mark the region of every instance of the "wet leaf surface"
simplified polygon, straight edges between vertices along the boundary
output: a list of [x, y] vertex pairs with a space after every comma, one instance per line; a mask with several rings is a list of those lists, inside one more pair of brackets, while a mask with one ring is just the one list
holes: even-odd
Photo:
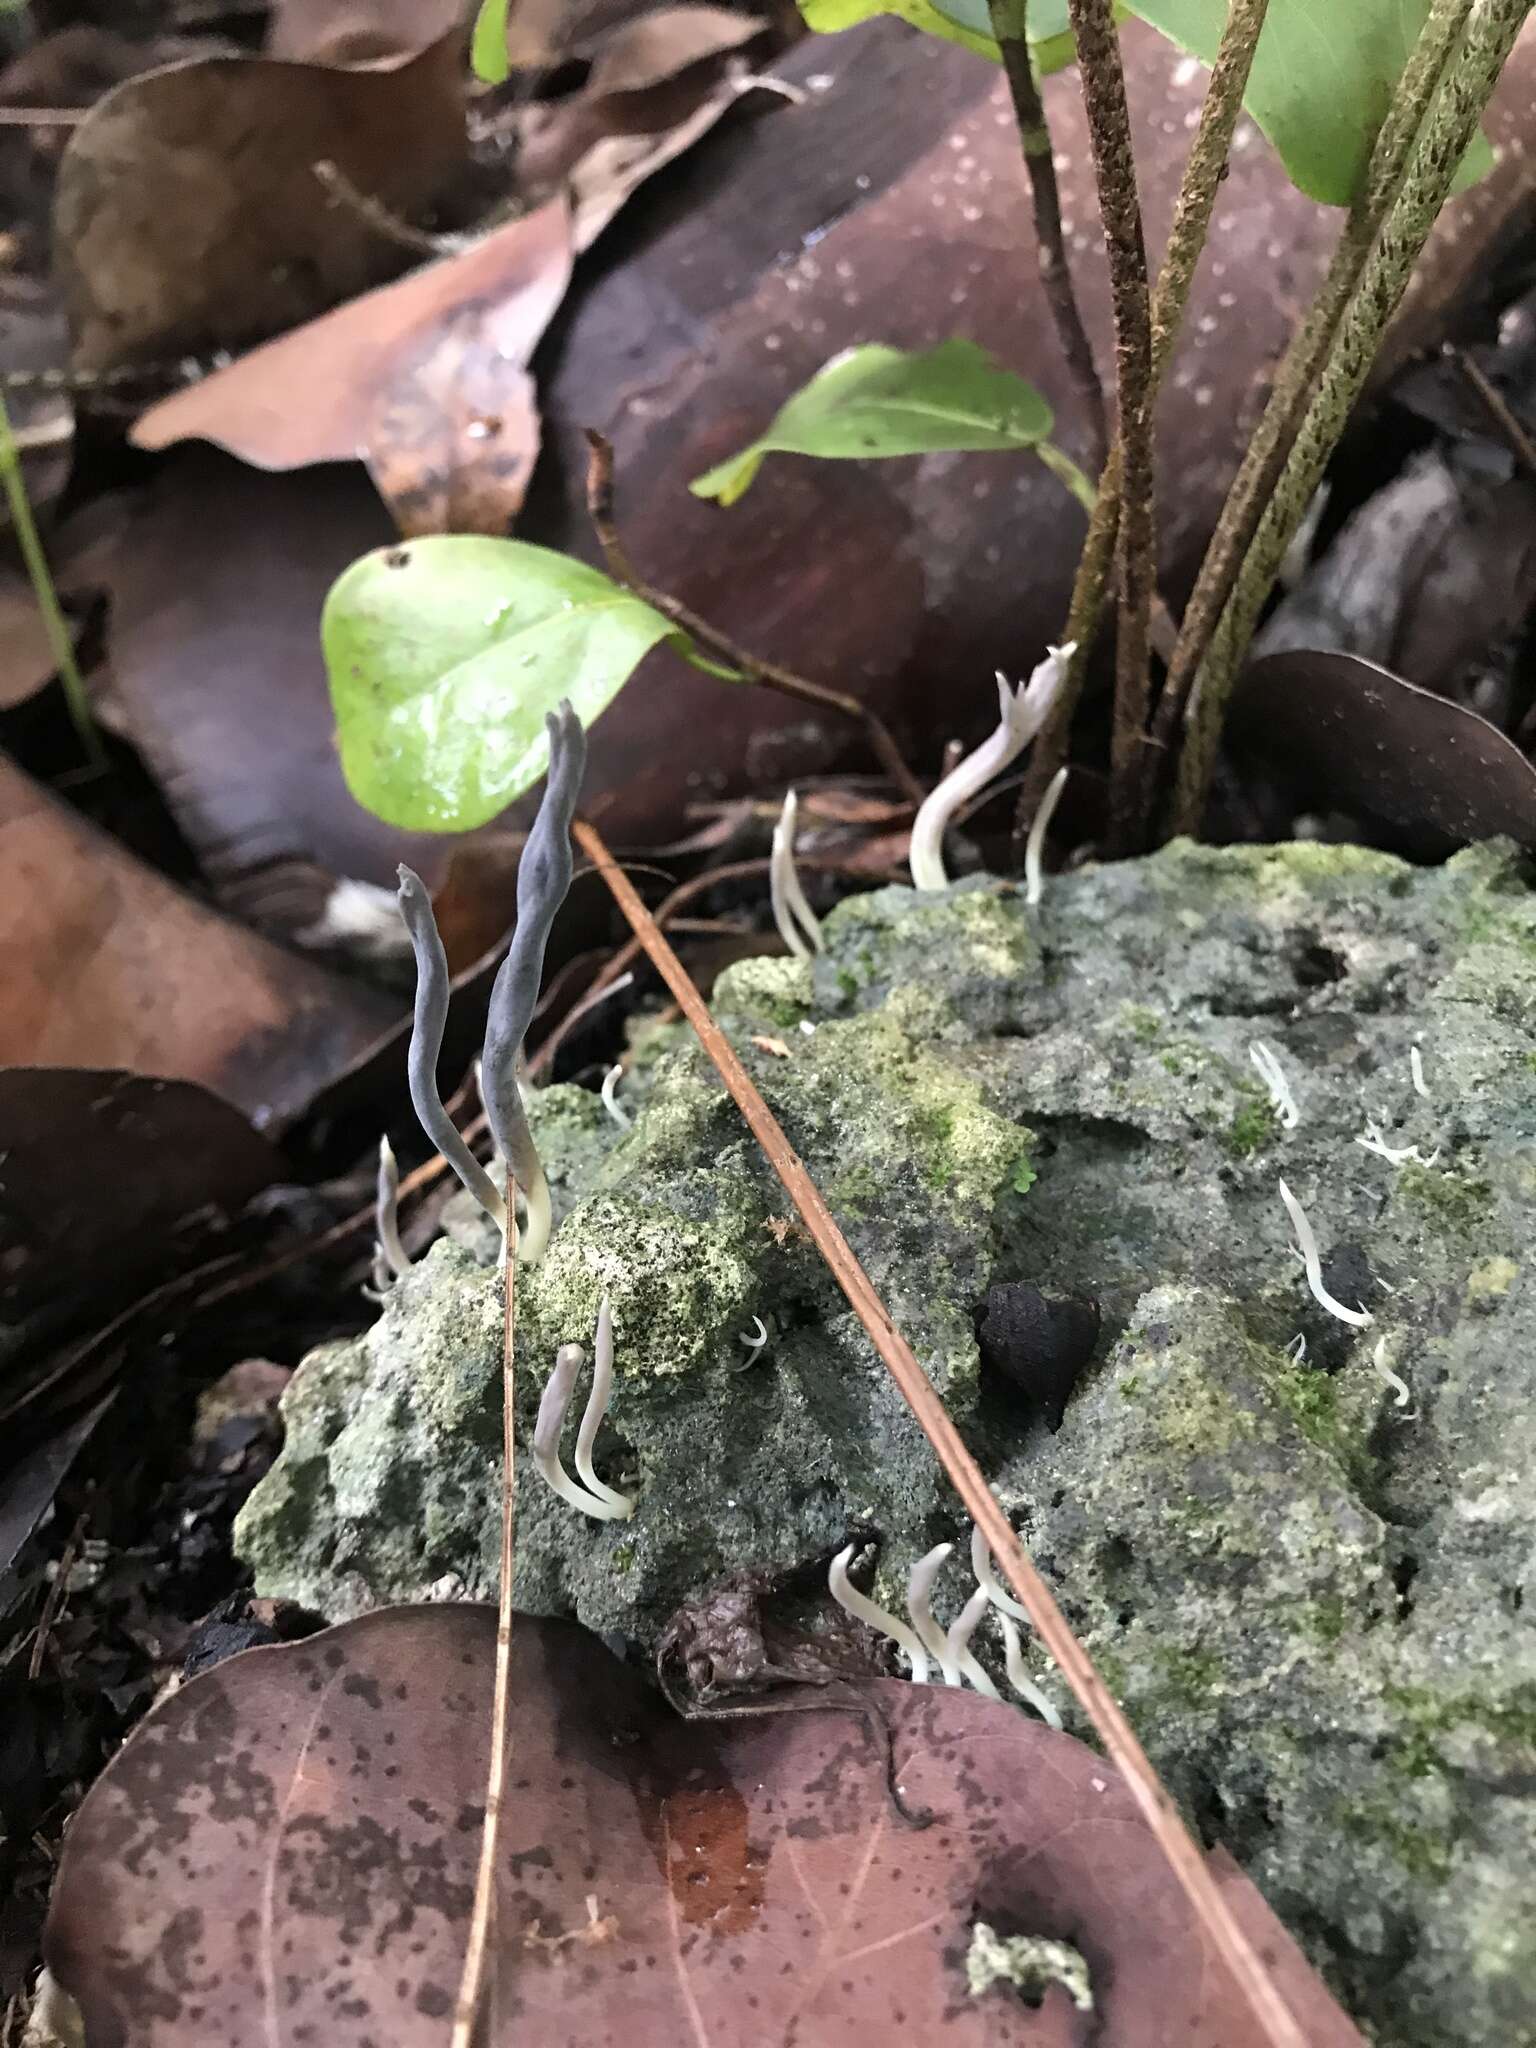
[[9, 765], [0, 761], [0, 859], [10, 880], [0, 912], [0, 938], [7, 969], [7, 1001], [0, 1008], [0, 1064], [104, 1068], [200, 1082], [265, 1128], [281, 1126], [390, 1022], [398, 1006], [272, 946], [187, 897]]
[[92, 371], [216, 348], [239, 348], [313, 316], [402, 268], [402, 254], [354, 209], [328, 202], [312, 167], [333, 160], [355, 189], [409, 221], [451, 202], [468, 164], [456, 33], [397, 68], [351, 71], [241, 57], [207, 59], [130, 80], [103, 99], [73, 135], [61, 163], [55, 199], [55, 249], [79, 369]]
[[[623, 217], [604, 244], [605, 269], [577, 282], [561, 314], [544, 404], [545, 453], [519, 531], [596, 560], [583, 498], [583, 426], [598, 427], [615, 446], [619, 528], [640, 571], [749, 647], [820, 681], [855, 690], [897, 726], [912, 759], [936, 760], [949, 735], [979, 741], [988, 716], [981, 682], [1059, 632], [1082, 534], [1081, 515], [1031, 452], [931, 456], [912, 464], [766, 462], [724, 546], [720, 511], [690, 495], [689, 481], [736, 453], [832, 355], [870, 340], [870, 307], [880, 308], [878, 340], [903, 350], [926, 351], [958, 331], [1038, 385], [1057, 415], [1056, 439], [1080, 456], [1082, 422], [1015, 222], [1028, 203], [1005, 83], [976, 59], [881, 20], [797, 47], [774, 66], [807, 97], [760, 120], [724, 123], [669, 174], [653, 205]], [[1271, 155], [1256, 146], [1234, 156], [1209, 256], [1195, 281], [1185, 352], [1161, 399], [1165, 459], [1178, 466], [1162, 535], [1171, 601], [1188, 586], [1289, 325], [1265, 248], [1284, 245], [1289, 293], [1304, 297], [1321, 271], [1335, 228], [1289, 186]], [[826, 772], [854, 751], [842, 727], [810, 714], [787, 723], [781, 705], [757, 692], [729, 694], [658, 652], [595, 735], [593, 762], [632, 698], [648, 706], [647, 764], [695, 760], [705, 734], [719, 794], [750, 787], [761, 736], [774, 730], [781, 783]], [[1131, 26], [1123, 39], [1146, 148], [1140, 174], [1152, 244], [1164, 236], [1202, 85], [1156, 35]], [[1067, 214], [1085, 237], [1095, 216], [1091, 159], [1074, 78], [1047, 81]], [[1106, 363], [1113, 346], [1103, 274], [1085, 262], [1080, 282], [1086, 318]], [[937, 674], [976, 678], [975, 698], [935, 705]], [[998, 569], [1022, 547], [1031, 573], [1014, 585]], [[1246, 308], [1236, 333], [1220, 301]], [[612, 836], [644, 843], [616, 819]]]
[[1536, 769], [1503, 734], [1474, 712], [1426, 691], [1361, 657], [1339, 652], [1287, 650], [1251, 662], [1232, 700], [1231, 740], [1295, 786], [1299, 798], [1312, 808], [1334, 808], [1363, 816], [1421, 857], [1434, 858], [1470, 841], [1506, 834], [1523, 843], [1536, 845]]
[[[829, 1710], [801, 1691], [789, 1712], [685, 1723], [594, 1638], [568, 1624], [518, 1617], [513, 1636], [514, 1753], [485, 2031], [487, 2043], [579, 2048], [688, 2041], [700, 2048], [841, 2048], [865, 2028], [910, 2042], [1072, 2048], [1247, 2048], [1251, 2024], [1118, 1779], [1085, 1745], [977, 1696], [883, 1679], [842, 1693], [859, 1711]], [[388, 1609], [297, 1644], [250, 1652], [195, 1680], [153, 1714], [87, 1797], [67, 1835], [47, 1940], [48, 1963], [84, 2009], [90, 2048], [321, 2039], [330, 2044], [440, 2044], [454, 2001], [479, 1842], [495, 1621], [488, 1607]], [[1072, 1944], [1085, 1961], [1097, 2009], [1086, 2013], [1054, 1982], [1033, 2006], [1005, 1980], [973, 1993], [965, 1969], [976, 1923]], [[1245, 1879], [1220, 1863], [1222, 1885], [1269, 1960], [1316, 2048], [1358, 2048], [1359, 2039]]]
[[344, 772], [357, 799], [388, 820], [410, 830], [462, 831], [486, 823], [536, 783], [548, 763], [545, 717], [567, 698], [585, 725], [599, 717], [643, 655], [673, 630], [664, 617], [602, 574], [566, 557], [515, 541], [446, 535], [368, 554], [344, 572], [327, 599], [321, 627]]

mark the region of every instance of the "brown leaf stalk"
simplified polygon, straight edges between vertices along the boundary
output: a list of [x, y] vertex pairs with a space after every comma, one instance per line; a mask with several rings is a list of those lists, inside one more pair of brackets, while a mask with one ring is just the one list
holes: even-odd
[[1157, 714], [1155, 736], [1164, 747], [1171, 746], [1193, 686], [1266, 507], [1277, 484], [1341, 322], [1400, 183], [1410, 153], [1449, 56], [1465, 24], [1473, 0], [1434, 0], [1373, 146], [1364, 185], [1348, 215], [1323, 280], [1274, 377], [1270, 397], [1239, 465], [1187, 604]]
[[507, 1222], [504, 1245], [503, 1416], [503, 1474], [498, 1609], [490, 1751], [483, 1830], [469, 1934], [451, 2036], [451, 2048], [472, 2048], [483, 1995], [485, 1966], [496, 1908], [496, 1873], [501, 1820], [509, 1782], [511, 1653], [514, 1600], [515, 1476], [515, 1356], [517, 1252], [516, 1187], [509, 1170], [505, 1193]]
[[[1314, 378], [1302, 418], [1288, 437], [1284, 464], [1233, 578], [1231, 597], [1213, 631], [1189, 691], [1174, 817], [1176, 829], [1196, 830], [1203, 811], [1226, 705], [1282, 561], [1360, 396], [1387, 330], [1527, 16], [1531, 0], [1474, 0], [1459, 38], [1451, 0], [1431, 10], [1405, 79], [1403, 98], [1417, 98], [1423, 76], [1432, 72], [1440, 82], [1406, 151], [1405, 169], [1391, 187], [1389, 209]], [[1439, 62], [1423, 45], [1433, 26], [1447, 39]], [[1382, 132], [1406, 119], [1395, 108]], [[1373, 159], [1371, 187], [1378, 183]]]
[[1040, 279], [1067, 369], [1082, 403], [1089, 437], [1087, 467], [1095, 478], [1103, 472], [1108, 444], [1106, 404], [1091, 345], [1075, 293], [1064, 241], [1061, 206], [1047, 116], [1029, 53], [1027, 30], [1029, 0], [989, 0], [989, 14], [1011, 95], [1031, 195]]
[[1156, 581], [1155, 478], [1152, 433], [1152, 320], [1145, 246], [1113, 0], [1069, 0], [1108, 256], [1116, 338], [1116, 436], [1120, 451], [1120, 511], [1115, 555], [1118, 583], [1115, 702], [1111, 751], [1111, 836], [1126, 851], [1138, 836], [1145, 776], [1150, 679], [1150, 616]]
[[[1169, 363], [1181, 328], [1192, 282], [1205, 245], [1269, 0], [1232, 0], [1201, 109], [1195, 137], [1182, 177], [1172, 225], [1152, 301], [1152, 376], [1154, 396]], [[1049, 720], [1033, 749], [1016, 828], [1021, 839], [1048, 783], [1065, 758], [1071, 725], [1099, 628], [1118, 529], [1121, 487], [1121, 455], [1118, 443], [1110, 451], [1079, 564], [1062, 639], [1078, 649]]]
[[639, 941], [681, 1007], [936, 1454], [972, 1520], [977, 1524], [1048, 1651], [1104, 1743], [1212, 1944], [1248, 2000], [1268, 2048], [1306, 2048], [1306, 2040], [1251, 1942], [1233, 1918], [1196, 1841], [1189, 1833], [1124, 1715], [1031, 1562], [929, 1379], [891, 1317], [784, 1131], [711, 1015], [698, 989], [595, 829], [579, 817], [572, 827], [576, 843], [604, 879]]
[[675, 624], [708, 655], [751, 681], [862, 724], [876, 758], [907, 798], [920, 805], [926, 792], [903, 758], [883, 720], [871, 708], [849, 694], [824, 686], [748, 652], [673, 596], [645, 581], [632, 561], [617, 530], [614, 509], [614, 471], [612, 446], [604, 436], [590, 429], [585, 433], [590, 449], [587, 482], [588, 513], [611, 575], [620, 583]]

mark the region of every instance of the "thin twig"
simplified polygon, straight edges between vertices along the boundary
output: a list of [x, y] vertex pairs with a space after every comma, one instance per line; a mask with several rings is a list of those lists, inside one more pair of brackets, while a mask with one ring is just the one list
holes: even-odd
[[486, 1958], [495, 1915], [497, 1862], [500, 1826], [509, 1781], [511, 1662], [513, 1620], [515, 1509], [515, 1358], [517, 1257], [516, 1188], [509, 1169], [505, 1195], [507, 1215], [504, 1256], [503, 1405], [503, 1472], [498, 1610], [490, 1750], [484, 1822], [471, 1921], [449, 2048], [472, 2048], [483, 1993]]
[[1529, 11], [1530, 0], [1474, 0], [1464, 37], [1443, 71], [1439, 90], [1425, 115], [1387, 218], [1371, 249], [1316, 379], [1314, 393], [1233, 583], [1232, 594], [1190, 688], [1174, 818], [1176, 830], [1195, 830], [1202, 815], [1226, 703], [1282, 561], [1364, 386], [1385, 334]]
[[1148, 272], [1127, 105], [1113, 0], [1069, 0], [1108, 256], [1116, 337], [1116, 436], [1120, 451], [1120, 512], [1115, 558], [1119, 582], [1110, 804], [1112, 840], [1127, 851], [1138, 836], [1145, 776], [1150, 678], [1150, 610], [1156, 582], [1155, 479], [1152, 432], [1152, 324]]
[[86, 108], [12, 107], [0, 108], [0, 126], [74, 126], [83, 122], [91, 110]]
[[480, 239], [479, 235], [453, 232], [437, 233], [417, 227], [398, 216], [376, 197], [362, 192], [332, 160], [320, 159], [311, 164], [312, 173], [327, 193], [383, 239], [410, 253], [431, 258], [460, 254]]
[[[1175, 214], [1152, 302], [1153, 395], [1167, 369], [1181, 328], [1193, 279], [1206, 243], [1269, 0], [1232, 0], [1200, 113], [1195, 138], [1182, 176]], [[1077, 649], [1062, 689], [1032, 756], [1014, 830], [1021, 841], [1052, 776], [1065, 758], [1070, 729], [1098, 632], [1118, 528], [1122, 462], [1118, 445], [1111, 450], [1081, 556], [1062, 639]]]
[[1153, 731], [1163, 748], [1170, 746], [1254, 535], [1280, 477], [1335, 337], [1383, 222], [1399, 188], [1408, 157], [1448, 59], [1467, 20], [1473, 0], [1435, 0], [1373, 145], [1363, 188], [1349, 212], [1326, 273], [1300, 328], [1292, 337], [1273, 380], [1270, 396], [1233, 480], [1187, 604]]
[[637, 937], [680, 1005], [911, 1410], [1057, 1666], [1098, 1733], [1214, 1946], [1249, 2002], [1270, 2048], [1306, 2048], [1306, 2040], [1251, 1942], [1238, 1925], [1205, 1860], [1148, 1760], [1133, 1730], [1031, 1562], [941, 1400], [836, 1223], [821, 1193], [711, 1014], [692, 979], [592, 826], [578, 817], [572, 830], [578, 844], [602, 876]]
[[777, 690], [801, 702], [817, 705], [863, 724], [874, 753], [901, 790], [911, 800], [920, 804], [926, 792], [899, 752], [886, 725], [872, 709], [855, 698], [752, 655], [677, 599], [645, 581], [634, 566], [617, 531], [614, 513], [613, 450], [604, 436], [590, 429], [586, 433], [590, 451], [587, 481], [588, 514], [609, 568], [615, 579], [673, 622], [710, 655], [749, 680]]
[[10, 416], [4, 397], [0, 394], [0, 478], [53, 661], [61, 683], [70, 716], [90, 768], [104, 772], [108, 763], [43, 546], [32, 512]]
[[1088, 464], [1093, 477], [1102, 474], [1108, 445], [1106, 404], [1091, 345], [1074, 289], [1063, 236], [1061, 204], [1046, 113], [1031, 61], [1027, 40], [1028, 0], [989, 0], [990, 20], [1010, 90], [1032, 201], [1040, 279], [1069, 375], [1083, 404], [1088, 434]]
[[1505, 440], [1517, 463], [1536, 478], [1536, 442], [1500, 392], [1473, 358], [1463, 350], [1452, 347], [1447, 351], [1457, 368], [1477, 395]]

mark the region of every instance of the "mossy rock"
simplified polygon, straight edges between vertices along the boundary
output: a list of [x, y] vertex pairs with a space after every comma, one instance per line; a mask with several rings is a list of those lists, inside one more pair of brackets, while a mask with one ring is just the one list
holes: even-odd
[[[1376, 2041], [1399, 2048], [1535, 2048], [1536, 1690], [1536, 1297], [1528, 1257], [1536, 1214], [1536, 896], [1509, 848], [1476, 848], [1435, 871], [1340, 847], [1208, 848], [1177, 843], [1151, 858], [1057, 878], [1037, 912], [985, 877], [938, 896], [887, 888], [839, 907], [815, 963], [750, 960], [720, 977], [715, 1009], [1162, 1770], [1199, 1824], [1234, 1848]], [[545, 1263], [519, 1277], [520, 1422], [525, 1432], [558, 1343], [589, 1338], [600, 1296], [615, 1304], [619, 1375], [598, 1468], [639, 1498], [631, 1523], [580, 1519], [522, 1470], [517, 1599], [652, 1647], [676, 1607], [731, 1569], [818, 1567], [855, 1532], [881, 1538], [878, 1587], [890, 1600], [917, 1553], [966, 1532], [926, 1446], [706, 1060], [683, 1030], [649, 1033], [622, 1133], [582, 1090], [549, 1089], [533, 1109], [562, 1220]], [[460, 1205], [445, 1240], [394, 1291], [365, 1337], [315, 1353], [289, 1389], [287, 1447], [238, 1526], [259, 1587], [342, 1616], [383, 1601], [492, 1588], [497, 1543], [500, 1306], [488, 1234]], [[980, 1368], [973, 1319], [995, 1281], [1095, 1299], [1102, 1339], [1054, 1436], [1023, 1392]], [[1282, 1172], [1314, 1222], [1330, 1289], [1376, 1318], [1359, 1332], [1332, 1319], [1308, 1294], [1276, 1187]], [[1272, 1046], [1293, 1087], [1301, 1122], [1283, 1130], [1249, 1062], [1255, 1038]], [[1433, 1164], [1391, 1163], [1353, 1143], [1370, 1121]], [[957, 1561], [940, 1581], [940, 1613], [953, 1614], [970, 1586]], [[1405, 1411], [1375, 1365], [1376, 1341], [1412, 1394]], [[1034, 1668], [1082, 1734], [1058, 1677]]]

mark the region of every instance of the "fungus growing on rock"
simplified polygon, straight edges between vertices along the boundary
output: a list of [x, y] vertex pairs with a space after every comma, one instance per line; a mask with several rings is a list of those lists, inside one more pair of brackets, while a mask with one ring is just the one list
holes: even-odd
[[1031, 823], [1025, 846], [1024, 869], [1026, 884], [1025, 899], [1028, 906], [1038, 906], [1042, 898], [1044, 882], [1043, 861], [1045, 843], [1052, 818], [1070, 774], [1069, 767], [1065, 764], [1056, 771], [1046, 789]]
[[894, 1643], [908, 1659], [912, 1682], [927, 1683], [931, 1667], [928, 1652], [916, 1632], [852, 1585], [847, 1572], [859, 1546], [850, 1544], [835, 1556], [830, 1565], [828, 1583], [831, 1596], [844, 1611]]
[[1264, 1041], [1251, 1042], [1249, 1049], [1250, 1060], [1264, 1081], [1282, 1127], [1287, 1130], [1295, 1129], [1300, 1120], [1300, 1114], [1288, 1080], [1273, 1050]]
[[600, 1093], [602, 1103], [611, 1120], [621, 1129], [631, 1128], [632, 1120], [628, 1112], [616, 1100], [616, 1089], [623, 1076], [623, 1063], [614, 1063], [605, 1073]]
[[949, 885], [942, 850], [943, 835], [956, 811], [1011, 765], [1041, 729], [1060, 688], [1074, 649], [1072, 645], [1050, 649], [1025, 684], [1015, 687], [998, 671], [999, 723], [993, 734], [944, 777], [919, 808], [912, 831], [910, 861], [914, 887], [923, 890], [941, 890]]
[[609, 1402], [613, 1376], [613, 1345], [611, 1315], [606, 1298], [599, 1311], [594, 1350], [594, 1380], [578, 1435], [576, 1466], [584, 1484], [577, 1484], [564, 1469], [560, 1457], [560, 1441], [577, 1379], [587, 1355], [578, 1343], [562, 1344], [541, 1398], [532, 1443], [533, 1460], [545, 1483], [561, 1498], [587, 1516], [604, 1521], [627, 1520], [635, 1513], [635, 1499], [603, 1484], [592, 1467], [592, 1448]]
[[786, 792], [780, 817], [774, 828], [770, 864], [770, 894], [775, 925], [792, 955], [807, 960], [823, 948], [821, 925], [804, 894], [794, 863], [794, 843], [798, 801], [793, 787]]
[[[524, 1041], [538, 996], [550, 928], [568, 890], [573, 870], [570, 836], [585, 760], [585, 735], [568, 701], [548, 717], [549, 769], [545, 790], [520, 860], [517, 881], [517, 921], [508, 953], [492, 987], [478, 1086], [497, 1150], [507, 1163], [526, 1210], [517, 1252], [525, 1263], [537, 1262], [547, 1245], [552, 1222], [549, 1188], [527, 1121], [518, 1077]], [[505, 1232], [508, 1221], [505, 1202], [489, 1172], [476, 1161], [440, 1100], [436, 1073], [450, 997], [446, 957], [426, 888], [413, 870], [401, 865], [399, 900], [418, 970], [414, 1020], [408, 1058], [409, 1092], [424, 1131], [486, 1213]]]
[[1338, 1301], [1328, 1290], [1323, 1279], [1319, 1249], [1315, 1235], [1303, 1209], [1282, 1178], [1279, 1182], [1279, 1192], [1295, 1230], [1309, 1288], [1319, 1305], [1339, 1320], [1357, 1328], [1368, 1327], [1375, 1320], [1370, 1312], [1362, 1308], [1351, 1309]]
[[404, 1276], [411, 1269], [411, 1262], [403, 1247], [398, 1228], [398, 1165], [387, 1135], [381, 1134], [374, 1209], [376, 1235], [371, 1277], [372, 1287], [363, 1291], [380, 1300], [393, 1281]]

